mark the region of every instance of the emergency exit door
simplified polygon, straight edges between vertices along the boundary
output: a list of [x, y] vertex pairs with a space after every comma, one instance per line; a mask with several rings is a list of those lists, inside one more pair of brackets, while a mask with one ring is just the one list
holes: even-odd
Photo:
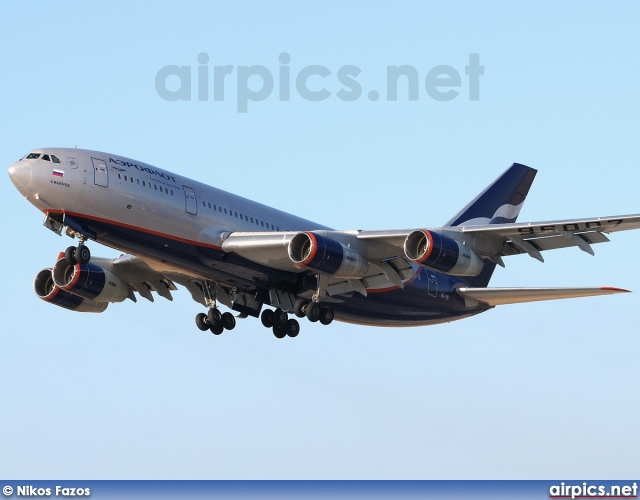
[[193, 215], [197, 215], [197, 201], [195, 191], [191, 187], [183, 186], [184, 191], [185, 195], [185, 204], [186, 212]]

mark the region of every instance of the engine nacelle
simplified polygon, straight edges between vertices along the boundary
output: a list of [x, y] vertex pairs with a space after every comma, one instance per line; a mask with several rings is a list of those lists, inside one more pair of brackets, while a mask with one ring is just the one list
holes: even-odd
[[69, 265], [63, 257], [54, 266], [52, 272], [54, 284], [62, 290], [84, 298], [93, 300], [97, 302], [121, 302], [125, 300], [129, 293], [129, 288], [115, 274], [96, 265], [90, 262], [86, 264]]
[[54, 283], [51, 269], [42, 269], [36, 276], [34, 282], [34, 290], [40, 299], [45, 301], [72, 311], [83, 312], [93, 312], [100, 313], [107, 309], [108, 303], [104, 302], [100, 303], [89, 299], [84, 298], [62, 290]]
[[409, 234], [405, 240], [404, 247], [405, 255], [409, 261], [424, 267], [455, 276], [476, 276], [482, 271], [484, 264], [482, 259], [468, 247], [445, 235], [435, 232], [424, 230], [416, 230]]
[[289, 243], [288, 250], [289, 257], [296, 265], [306, 267], [338, 278], [357, 279], [367, 275], [369, 265], [368, 261], [352, 249], [332, 239], [326, 238], [312, 232], [302, 232], [295, 235]]

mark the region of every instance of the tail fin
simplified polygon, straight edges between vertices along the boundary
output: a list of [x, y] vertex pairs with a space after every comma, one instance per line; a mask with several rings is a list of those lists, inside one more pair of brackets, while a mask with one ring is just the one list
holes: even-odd
[[[497, 179], [450, 220], [444, 226], [495, 224], [515, 222], [517, 218], [538, 170], [536, 170], [521, 164], [514, 163]], [[488, 285], [496, 266], [494, 262], [485, 259], [484, 270], [477, 276], [473, 277], [468, 280], [471, 286], [484, 288]]]
[[497, 179], [450, 220], [444, 226], [494, 224], [515, 222], [537, 172], [536, 170], [521, 164], [515, 163]]

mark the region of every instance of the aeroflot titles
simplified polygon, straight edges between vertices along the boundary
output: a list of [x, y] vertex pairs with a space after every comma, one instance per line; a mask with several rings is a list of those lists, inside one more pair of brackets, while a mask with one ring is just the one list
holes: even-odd
[[136, 168], [137, 170], [146, 172], [164, 178], [162, 179], [170, 180], [177, 183], [176, 179], [172, 176], [155, 170], [148, 167], [143, 167], [137, 164], [134, 164], [129, 162], [125, 162], [121, 160], [117, 160], [110, 157], [110, 163], [116, 163], [117, 165], [130, 167]]

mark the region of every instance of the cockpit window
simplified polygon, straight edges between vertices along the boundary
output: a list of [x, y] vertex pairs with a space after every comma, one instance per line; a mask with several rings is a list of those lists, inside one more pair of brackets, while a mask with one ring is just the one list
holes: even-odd
[[55, 155], [51, 155], [51, 158], [54, 163], [61, 163], [61, 162]]
[[40, 158], [41, 154], [42, 153], [31, 153], [26, 156], [26, 159], [36, 159]]
[[42, 160], [46, 161], [50, 161], [50, 158], [48, 154], [44, 154], [42, 157]]

